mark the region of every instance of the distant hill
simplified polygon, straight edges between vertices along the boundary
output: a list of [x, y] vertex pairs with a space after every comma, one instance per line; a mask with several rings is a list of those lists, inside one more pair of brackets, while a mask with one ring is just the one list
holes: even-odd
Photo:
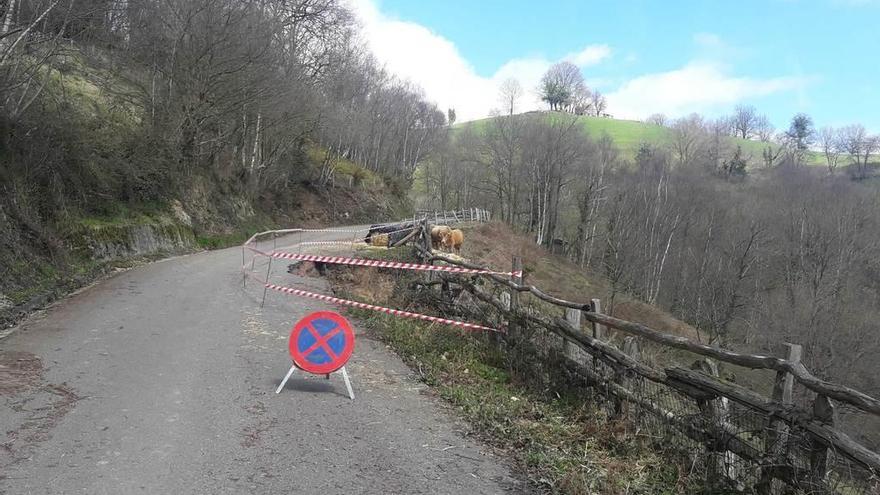
[[[670, 146], [673, 140], [673, 134], [670, 128], [639, 121], [590, 116], [579, 116], [578, 118], [587, 134], [596, 138], [606, 134], [611, 137], [618, 146], [623, 156], [632, 159], [643, 142], [657, 146]], [[761, 164], [762, 151], [766, 143], [738, 138], [730, 137], [731, 142], [735, 145], [739, 144], [754, 166]], [[457, 128], [472, 126], [479, 130], [483, 130], [493, 118], [489, 118], [458, 124]], [[824, 159], [820, 153], [811, 152], [809, 156], [809, 163], [813, 165], [824, 165]]]

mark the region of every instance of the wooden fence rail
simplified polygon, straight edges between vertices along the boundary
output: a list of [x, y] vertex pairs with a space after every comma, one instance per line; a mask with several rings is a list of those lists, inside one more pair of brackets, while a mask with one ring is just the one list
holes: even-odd
[[[880, 400], [844, 385], [826, 381], [812, 375], [802, 363], [797, 363], [771, 356], [740, 353], [692, 341], [684, 337], [663, 333], [641, 324], [619, 319], [592, 311], [592, 303], [581, 303], [569, 301], [549, 295], [536, 287], [528, 284], [518, 284], [502, 277], [494, 275], [486, 275], [485, 277], [519, 292], [529, 292], [544, 301], [562, 307], [582, 310], [583, 317], [591, 322], [613, 328], [620, 331], [647, 339], [662, 345], [688, 351], [700, 355], [713, 358], [723, 362], [753, 369], [765, 369], [789, 373], [800, 383], [811, 390], [851, 405], [863, 411], [880, 416]], [[442, 261], [449, 264], [476, 269], [486, 269], [478, 265], [458, 261], [445, 256], [431, 254], [422, 247], [418, 247], [419, 252], [426, 256], [427, 261]]]
[[[734, 486], [743, 487], [741, 478], [748, 471], [754, 472], [752, 487], [757, 493], [776, 493], [774, 479], [807, 493], [839, 493], [833, 486], [843, 482], [847, 493], [879, 493], [880, 454], [864, 446], [833, 425], [833, 399], [870, 415], [880, 416], [880, 400], [854, 389], [816, 377], [800, 362], [798, 353], [790, 353], [788, 359], [771, 356], [741, 353], [692, 341], [686, 338], [661, 332], [644, 325], [602, 314], [598, 299], [583, 304], [558, 298], [522, 281], [495, 275], [468, 276], [439, 274], [441, 287], [457, 286], [510, 324], [511, 342], [516, 342], [525, 327], [539, 328], [562, 339], [564, 348], [573, 345], [593, 359], [583, 362], [573, 361], [571, 352], [564, 351], [566, 372], [598, 387], [614, 404], [615, 412], [627, 410], [626, 404], [632, 404], [674, 428], [678, 433], [704, 447], [711, 470]], [[777, 390], [771, 399], [740, 385], [719, 379], [713, 360], [752, 369], [777, 371]], [[658, 368], [640, 361], [637, 338], [665, 347], [687, 351], [704, 358], [697, 370], [678, 367]], [[415, 243], [417, 254], [427, 263], [439, 262], [469, 268], [486, 269], [480, 266], [435, 254], [431, 248], [428, 224], [432, 217], [424, 216], [420, 241]], [[667, 397], [686, 397], [690, 404], [680, 405], [684, 413], [667, 409], [660, 401], [640, 393], [634, 382], [642, 379], [663, 390]], [[794, 381], [816, 393], [813, 408], [808, 410], [791, 405], [791, 392]], [[747, 416], [761, 418], [755, 432], [745, 435], [732, 419], [728, 403], [733, 404]], [[518, 294], [530, 294], [539, 300], [564, 309], [556, 315], [541, 314], [522, 304]], [[629, 335], [621, 349], [603, 336], [606, 327]], [[580, 327], [581, 318], [593, 326], [591, 335]], [[732, 468], [732, 459], [752, 469]], [[512, 272], [521, 271], [518, 259], [514, 259]], [[491, 281], [489, 288], [479, 283], [478, 279]], [[459, 309], [450, 304], [451, 312]]]

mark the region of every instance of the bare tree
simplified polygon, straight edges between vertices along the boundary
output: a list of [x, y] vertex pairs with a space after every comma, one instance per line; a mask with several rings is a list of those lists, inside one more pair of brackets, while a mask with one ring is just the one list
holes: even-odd
[[868, 163], [872, 154], [876, 152], [880, 146], [880, 136], [872, 136], [868, 134], [864, 126], [860, 124], [853, 124], [839, 129], [839, 145], [842, 150], [850, 156], [857, 169], [858, 178], [866, 178]]
[[516, 108], [523, 94], [523, 89], [518, 80], [514, 78], [507, 78], [501, 85], [499, 89], [499, 97], [504, 112], [509, 116], [516, 114]]
[[762, 158], [765, 168], [771, 168], [777, 163], [781, 156], [785, 153], [786, 149], [784, 146], [767, 143], [762, 149]]
[[754, 125], [754, 135], [762, 142], [769, 142], [773, 139], [775, 128], [766, 115], [761, 115], [756, 118]]
[[683, 117], [675, 120], [671, 126], [673, 137], [671, 145], [673, 154], [679, 165], [688, 165], [693, 163], [700, 154], [704, 151], [706, 138], [705, 123], [702, 117], [698, 114], [692, 114], [687, 117]]
[[593, 91], [590, 97], [590, 109], [594, 115], [598, 117], [603, 115], [607, 108], [607, 98], [598, 91]]
[[668, 124], [668, 119], [666, 115], [662, 113], [655, 113], [651, 115], [646, 119], [647, 123], [664, 127]]
[[754, 133], [758, 117], [756, 109], [752, 106], [746, 105], [737, 105], [733, 114], [730, 119], [732, 129], [735, 135], [744, 139], [749, 139]]
[[829, 173], [833, 174], [837, 167], [841, 151], [842, 151], [840, 133], [831, 126], [827, 126], [820, 129], [817, 135], [819, 144], [825, 157]]

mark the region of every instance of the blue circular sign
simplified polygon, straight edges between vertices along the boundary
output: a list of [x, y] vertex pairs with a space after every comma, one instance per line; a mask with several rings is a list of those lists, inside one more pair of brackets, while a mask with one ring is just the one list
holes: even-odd
[[354, 349], [354, 334], [348, 321], [339, 314], [328, 311], [320, 311], [311, 314], [300, 320], [294, 327], [291, 333], [289, 343], [289, 350], [295, 364], [305, 371], [317, 374], [326, 374], [334, 372], [346, 364]]

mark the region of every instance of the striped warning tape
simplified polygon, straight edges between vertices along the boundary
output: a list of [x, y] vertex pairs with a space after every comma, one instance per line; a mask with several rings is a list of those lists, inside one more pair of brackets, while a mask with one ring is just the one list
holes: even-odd
[[293, 295], [301, 296], [341, 305], [370, 310], [398, 316], [454, 326], [470, 330], [483, 330], [503, 333], [505, 331], [476, 324], [432, 316], [384, 307], [329, 296], [283, 286], [272, 284], [264, 284], [264, 287], [277, 291]]
[[297, 243], [291, 247], [310, 246], [318, 246], [341, 245], [345, 245], [349, 246], [356, 245], [368, 245], [365, 241], [361, 240], [353, 241], [338, 240], [336, 241], [309, 241]]
[[368, 232], [370, 229], [370, 227], [362, 227], [364, 228], [348, 229], [298, 229], [299, 232], [311, 232], [334, 233], [351, 233]]
[[354, 258], [289, 253], [276, 251], [267, 253], [250, 248], [254, 252], [266, 256], [283, 259], [358, 266], [413, 270], [468, 274], [486, 274], [519, 277], [523, 276], [521, 271], [509, 272], [501, 272], [484, 269], [473, 269], [454, 266], [436, 265], [430, 265], [410, 263]]

